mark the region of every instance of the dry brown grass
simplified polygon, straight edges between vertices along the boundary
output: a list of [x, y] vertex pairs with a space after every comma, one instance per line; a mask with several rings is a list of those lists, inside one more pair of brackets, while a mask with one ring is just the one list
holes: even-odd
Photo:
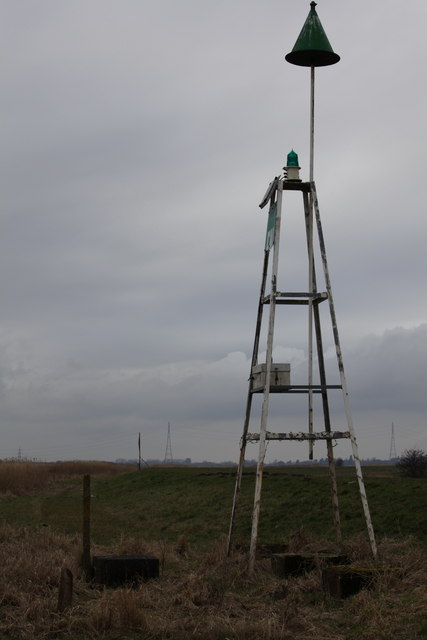
[[48, 487], [53, 483], [64, 478], [89, 474], [95, 476], [111, 476], [129, 472], [133, 469], [129, 466], [97, 461], [68, 461], [52, 463], [13, 460], [11, 461], [0, 461], [0, 493], [17, 495], [34, 494]]
[[[343, 601], [334, 601], [322, 593], [320, 570], [296, 578], [280, 579], [272, 575], [268, 559], [258, 560], [255, 576], [247, 576], [247, 557], [241, 553], [226, 558], [224, 541], [217, 541], [204, 555], [197, 555], [186, 549], [185, 556], [175, 550], [178, 545], [168, 546], [161, 542], [148, 543], [138, 539], [121, 539], [115, 548], [107, 550], [113, 553], [148, 553], [164, 558], [160, 579], [143, 583], [137, 588], [103, 589], [85, 582], [79, 565], [80, 541], [78, 537], [69, 538], [53, 534], [48, 528], [37, 532], [24, 528], [15, 529], [3, 524], [0, 528], [0, 640], [7, 637], [19, 640], [56, 638], [85, 640], [131, 638], [158, 640], [169, 638], [176, 640], [342, 640], [420, 640], [426, 637], [422, 621], [427, 614], [427, 562], [424, 549], [409, 540], [400, 543], [386, 539], [380, 546], [382, 562], [398, 570], [379, 575], [373, 588]], [[57, 611], [59, 578], [61, 566], [67, 566], [74, 574], [74, 597], [72, 607], [60, 615]], [[364, 545], [354, 538], [345, 549], [353, 561], [368, 563]], [[107, 551], [96, 548], [95, 553]]]
[[101, 461], [83, 461], [77, 460], [75, 461], [61, 461], [53, 463], [47, 463], [48, 470], [51, 475], [62, 476], [79, 476], [87, 474], [98, 476], [116, 476], [120, 474], [127, 473], [135, 470], [135, 466]]
[[31, 492], [36, 492], [41, 490], [47, 486], [49, 482], [49, 478], [48, 469], [46, 465], [29, 462], [7, 461], [0, 463], [0, 492], [17, 495], [22, 495]]

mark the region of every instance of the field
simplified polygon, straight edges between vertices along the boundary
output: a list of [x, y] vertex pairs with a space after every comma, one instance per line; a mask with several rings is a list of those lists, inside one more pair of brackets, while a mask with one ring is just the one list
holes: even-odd
[[[378, 574], [373, 587], [344, 600], [334, 600], [322, 592], [320, 568], [299, 577], [280, 579], [272, 574], [270, 558], [259, 555], [254, 576], [247, 575], [246, 549], [249, 538], [255, 470], [245, 469], [236, 537], [236, 551], [227, 559], [225, 549], [234, 483], [234, 470], [224, 468], [162, 467], [137, 470], [100, 463], [70, 463], [46, 464], [2, 462], [0, 466], [0, 561], [0, 638], [118, 639], [273, 640], [419, 640], [427, 637], [427, 479], [400, 478], [392, 467], [365, 467], [364, 473], [373, 521], [379, 545], [381, 563], [392, 570]], [[329, 498], [329, 481], [326, 467], [268, 467], [264, 477], [259, 539], [260, 544], [287, 543], [290, 551], [336, 550]], [[92, 553], [149, 553], [160, 558], [161, 578], [141, 584], [136, 588], [103, 589], [85, 580], [81, 569], [82, 475], [91, 473], [91, 525]], [[341, 467], [337, 471], [345, 554], [355, 563], [365, 566], [372, 563], [353, 468]], [[57, 613], [59, 573], [64, 565], [75, 575], [73, 605], [63, 613]]]

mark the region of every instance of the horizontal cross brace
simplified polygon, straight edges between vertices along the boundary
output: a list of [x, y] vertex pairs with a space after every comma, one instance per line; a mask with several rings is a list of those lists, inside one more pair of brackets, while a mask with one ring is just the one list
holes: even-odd
[[[266, 434], [266, 440], [294, 440], [298, 441], [311, 440], [332, 440], [350, 438], [350, 432], [346, 431], [345, 432], [337, 431], [325, 432], [312, 432], [314, 433], [303, 432], [275, 433], [267, 431]], [[260, 433], [248, 433], [246, 436], [246, 441], [259, 441], [260, 437]]]
[[304, 192], [310, 192], [310, 182], [303, 182], [288, 180], [282, 180], [283, 190], [294, 190], [292, 191], [298, 190]]
[[326, 299], [327, 297], [327, 293], [325, 292], [276, 292], [276, 297], [293, 297], [322, 298]]
[[[270, 385], [270, 393], [308, 393], [310, 390], [314, 393], [321, 393], [329, 389], [342, 389], [342, 385]], [[252, 393], [263, 393], [264, 389], [264, 385], [262, 387], [252, 391]]]
[[[276, 292], [275, 296], [275, 300], [276, 304], [299, 305], [308, 305], [311, 298], [314, 303], [318, 303], [327, 300], [328, 296], [326, 292], [317, 292], [313, 293], [305, 292]], [[268, 295], [263, 298], [263, 304], [270, 304], [271, 300], [271, 295]]]

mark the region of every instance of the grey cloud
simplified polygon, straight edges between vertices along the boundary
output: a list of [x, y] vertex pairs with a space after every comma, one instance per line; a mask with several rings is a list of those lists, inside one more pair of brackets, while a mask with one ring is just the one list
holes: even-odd
[[425, 383], [427, 375], [427, 323], [411, 329], [397, 328], [386, 331], [383, 335], [369, 336], [354, 349], [349, 355], [350, 369], [351, 375], [355, 382], [354, 394], [357, 398], [357, 407], [362, 410], [381, 410], [385, 409], [402, 412], [406, 410], [422, 413], [427, 410], [427, 400], [425, 390]]
[[[304, 177], [308, 172], [308, 71], [284, 63], [309, 9], [273, 0], [264, 5], [251, 0], [205, 6], [193, 0], [183, 2], [136, 0], [38, 4], [4, 1], [0, 10], [4, 61], [1, 72], [4, 99], [1, 106], [0, 324], [4, 357], [2, 362], [4, 445], [10, 451], [57, 437], [71, 456], [85, 453], [84, 442], [105, 438], [104, 456], [117, 453], [109, 441], [121, 433], [124, 441], [143, 428], [148, 447], [161, 448], [165, 421], [173, 419], [191, 458], [225, 457], [239, 437], [260, 281], [266, 215], [257, 208], [269, 180], [279, 174], [291, 146], [298, 151]], [[427, 101], [422, 78], [425, 43], [423, 28], [424, 4], [417, 0], [409, 10], [395, 0], [374, 6], [365, 0], [349, 13], [335, 0], [317, 8], [334, 49], [343, 57], [339, 65], [316, 72], [316, 179], [338, 318], [355, 411], [377, 421], [406, 413], [414, 435], [424, 408], [422, 387], [424, 325], [427, 312], [424, 296], [426, 218], [421, 188], [426, 167], [422, 141]], [[301, 204], [294, 199], [284, 203], [283, 280], [287, 288], [306, 285]], [[305, 346], [299, 334], [301, 319], [286, 316], [277, 329], [278, 344], [301, 353]], [[394, 47], [396, 29], [405, 34], [405, 48]], [[372, 430], [365, 437], [376, 446], [379, 440]], [[330, 348], [333, 340], [326, 332], [325, 345]], [[221, 438], [206, 437], [217, 428]], [[174, 370], [173, 382], [163, 371]]]
[[[120, 426], [140, 424], [153, 425], [173, 417], [176, 441], [181, 443], [181, 434], [192, 425], [204, 424], [214, 433], [220, 424], [233, 425], [227, 439], [237, 445], [240, 434], [236, 425], [242, 423], [249, 371], [249, 359], [243, 352], [235, 352], [215, 361], [187, 361], [143, 369], [91, 370], [72, 362], [60, 372], [27, 369], [3, 371], [2, 409], [3, 423], [25, 423], [31, 419], [34, 424], [44, 424], [45, 432], [53, 435], [56, 428], [60, 434], [67, 429], [79, 432], [83, 441], [90, 435], [97, 433], [100, 438], [120, 433]], [[427, 326], [423, 325], [412, 329], [396, 329], [379, 336], [371, 336], [362, 341], [354, 352], [349, 354], [349, 385], [356, 421], [367, 412], [387, 412], [398, 420], [407, 412], [420, 415], [425, 411], [425, 398], [422, 392], [426, 371], [425, 347]], [[272, 398], [271, 419], [276, 424], [291, 420], [294, 425], [303, 425], [305, 405], [294, 401], [288, 397]], [[303, 355], [288, 349], [282, 350], [281, 359], [286, 361], [293, 360], [296, 368], [305, 366]], [[341, 419], [342, 408], [338, 402], [332, 402], [336, 416]], [[187, 441], [188, 455], [194, 457], [191, 441]], [[255, 404], [254, 425], [258, 413]]]

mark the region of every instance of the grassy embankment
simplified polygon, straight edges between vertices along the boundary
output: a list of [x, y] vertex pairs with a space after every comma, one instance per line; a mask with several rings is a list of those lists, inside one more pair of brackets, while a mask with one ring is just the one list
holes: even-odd
[[[202, 549], [227, 532], [234, 484], [234, 470], [220, 468], [172, 467], [145, 468], [139, 473], [128, 468], [100, 463], [66, 463], [54, 465], [16, 464], [12, 474], [13, 463], [0, 463], [0, 491], [5, 492], [0, 502], [0, 520], [5, 519], [8, 523], [50, 527], [57, 532], [72, 535], [80, 530], [81, 514], [81, 474], [92, 472], [92, 528], [94, 541], [100, 544], [110, 544], [123, 535], [174, 543], [182, 534], [193, 547]], [[327, 468], [267, 468], [264, 476], [262, 506], [259, 535], [262, 542], [282, 542], [301, 528], [332, 541], [334, 536], [329, 494], [329, 481]], [[413, 536], [422, 541], [427, 541], [427, 498], [426, 479], [400, 478], [393, 467], [366, 467], [365, 480], [376, 535], [398, 538]], [[354, 469], [342, 466], [338, 471], [338, 485], [343, 534], [346, 538], [364, 532], [365, 526]], [[243, 542], [249, 535], [254, 484], [254, 469], [247, 469], [244, 475], [236, 537]], [[116, 477], [109, 475], [110, 471], [121, 474]]]
[[[342, 602], [333, 601], [322, 593], [319, 570], [298, 578], [282, 580], [272, 576], [268, 559], [258, 561], [256, 576], [247, 576], [245, 555], [237, 553], [227, 559], [224, 554], [224, 536], [227, 531], [234, 481], [231, 469], [154, 468], [111, 476], [122, 470], [106, 464], [34, 465], [27, 463], [0, 463], [0, 563], [0, 638], [90, 638], [162, 640], [168, 638], [206, 640], [358, 640], [419, 640], [427, 637], [427, 603], [425, 543], [427, 539], [427, 480], [400, 479], [392, 468], [365, 468], [365, 477], [374, 524], [380, 544], [381, 561], [398, 569], [387, 576], [379, 575], [373, 588]], [[292, 551], [334, 547], [327, 468], [268, 468], [264, 478], [260, 542], [288, 542]], [[153, 553], [161, 559], [161, 578], [134, 589], [101, 590], [85, 582], [79, 569], [81, 517], [81, 474], [92, 474], [92, 551], [112, 553]], [[339, 468], [338, 477], [345, 550], [353, 561], [365, 564], [371, 561], [353, 468]], [[75, 575], [74, 607], [62, 615], [56, 612], [59, 570], [64, 563]], [[237, 540], [248, 541], [254, 478], [253, 470], [247, 470], [244, 478]]]

